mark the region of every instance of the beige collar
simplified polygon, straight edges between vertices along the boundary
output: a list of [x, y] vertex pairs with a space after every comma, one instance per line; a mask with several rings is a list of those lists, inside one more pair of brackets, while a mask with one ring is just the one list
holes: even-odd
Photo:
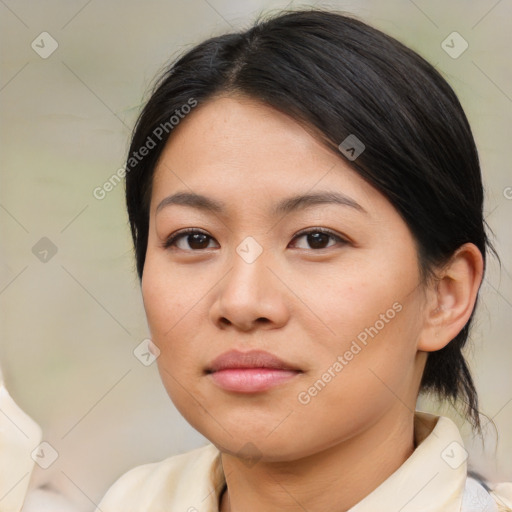
[[[450, 419], [416, 411], [414, 418], [414, 432], [416, 449], [403, 465], [370, 494], [348, 511], [350, 512], [460, 512], [467, 471], [466, 459], [467, 455], [457, 427]], [[204, 490], [201, 507], [196, 510], [217, 512], [220, 495], [225, 485], [225, 480], [220, 460], [220, 453], [215, 450], [210, 452], [212, 457], [210, 469], [210, 490]]]
[[416, 411], [414, 419], [414, 430], [416, 449], [403, 465], [369, 495], [351, 509], [350, 512], [390, 511], [397, 512], [459, 512], [461, 508], [462, 498], [467, 475], [466, 453], [458, 428], [449, 418], [436, 416]]

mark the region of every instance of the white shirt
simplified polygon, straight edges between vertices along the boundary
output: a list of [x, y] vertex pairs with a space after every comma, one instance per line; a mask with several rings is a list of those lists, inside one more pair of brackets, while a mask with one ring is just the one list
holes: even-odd
[[[476, 480], [467, 477], [466, 451], [456, 425], [448, 418], [435, 416], [417, 411], [414, 420], [414, 434], [417, 447], [405, 463], [372, 492], [348, 512], [489, 512], [512, 511], [512, 483], [502, 484], [490, 494]], [[199, 512], [218, 512], [220, 496], [225, 484], [219, 451], [213, 444], [155, 463], [139, 466], [124, 474], [108, 491], [100, 503], [96, 512], [164, 512], [168, 511]]]

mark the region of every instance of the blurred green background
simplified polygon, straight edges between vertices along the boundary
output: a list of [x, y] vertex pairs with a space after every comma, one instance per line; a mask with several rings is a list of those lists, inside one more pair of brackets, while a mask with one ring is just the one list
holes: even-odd
[[[143, 366], [132, 352], [148, 335], [134, 264], [121, 184], [99, 201], [92, 193], [123, 165], [130, 132], [152, 80], [165, 64], [204, 38], [249, 25], [260, 13], [309, 6], [331, 7], [352, 14], [404, 42], [431, 62], [453, 86], [470, 120], [479, 149], [486, 188], [486, 218], [495, 233], [495, 244], [502, 258], [502, 270], [491, 258], [468, 354], [480, 394], [482, 411], [488, 415], [485, 447], [463, 427], [474, 465], [492, 480], [512, 480], [512, 319], [512, 169], [512, 67], [510, 63], [512, 2], [491, 0], [418, 0], [313, 2], [208, 0], [97, 1], [52, 1], [6, 0], [0, 2], [0, 39], [2, 47], [0, 85], [0, 359], [8, 389], [17, 402], [43, 427], [44, 437], [61, 455], [48, 470], [37, 469], [32, 485], [49, 484], [68, 496], [80, 510], [90, 510], [117, 476], [135, 465], [156, 460], [199, 446], [205, 439], [190, 428], [173, 407], [162, 386], [155, 365]], [[470, 44], [464, 53], [453, 59], [440, 45], [455, 30]], [[462, 426], [462, 421], [454, 411], [423, 399], [420, 406], [449, 415]], [[492, 421], [500, 434], [498, 445]], [[53, 44], [59, 46], [48, 56]]]

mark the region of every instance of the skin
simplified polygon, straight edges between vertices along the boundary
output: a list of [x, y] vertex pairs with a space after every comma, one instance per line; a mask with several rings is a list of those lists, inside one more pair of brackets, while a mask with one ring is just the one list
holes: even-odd
[[[343, 157], [326, 148], [294, 120], [249, 98], [221, 96], [196, 109], [175, 128], [155, 171], [151, 201], [149, 237], [142, 283], [143, 297], [152, 339], [161, 352], [157, 364], [168, 394], [187, 421], [220, 449], [228, 488], [221, 500], [220, 511], [294, 511], [302, 507], [309, 511], [345, 511], [361, 500], [397, 469], [414, 451], [413, 414], [428, 351], [441, 349], [462, 329], [471, 314], [482, 276], [482, 258], [476, 246], [466, 243], [440, 272], [437, 283], [421, 284], [415, 243], [408, 227], [388, 200], [353, 171]], [[255, 394], [232, 393], [219, 388], [204, 371], [215, 357], [230, 350], [262, 349], [301, 369], [302, 373], [267, 391]], [[396, 302], [402, 308], [307, 405], [299, 402], [298, 395], [311, 387], [366, 328], [372, 326]], [[275, 216], [272, 208], [286, 197], [321, 191], [338, 192], [358, 203], [362, 209], [333, 203], [316, 205]], [[178, 192], [195, 192], [225, 204], [222, 213], [173, 203], [156, 211], [163, 199]], [[185, 235], [170, 248], [163, 245], [170, 235], [185, 228], [195, 228], [209, 235], [202, 249]], [[311, 238], [296, 233], [306, 228], [329, 228], [345, 241], [324, 237], [324, 248], [311, 248]], [[235, 250], [249, 235], [262, 247], [261, 256], [249, 264]], [[255, 456], [256, 464], [248, 464], [240, 454]]]

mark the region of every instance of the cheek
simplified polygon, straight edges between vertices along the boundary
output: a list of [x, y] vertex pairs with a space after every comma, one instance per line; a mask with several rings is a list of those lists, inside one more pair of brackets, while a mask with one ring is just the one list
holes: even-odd
[[408, 322], [403, 323], [408, 316], [419, 320], [417, 298], [417, 268], [414, 261], [378, 267], [370, 262], [359, 261], [334, 268], [329, 272], [297, 274], [293, 279], [295, 289], [300, 290], [300, 295], [312, 314], [307, 322], [302, 314], [302, 328], [309, 332], [309, 337], [327, 352], [343, 350], [348, 350], [352, 341], [357, 339], [363, 344], [373, 339], [391, 338], [395, 340], [394, 344], [409, 343], [410, 338], [403, 328]]
[[[348, 336], [338, 343], [338, 347], [332, 346], [330, 352], [322, 358], [317, 370], [301, 386], [297, 395], [297, 402], [301, 404], [296, 407], [298, 413], [304, 415], [305, 421], [313, 421], [315, 427], [323, 432], [327, 440], [328, 436], [350, 436], [374, 423], [375, 419], [396, 408], [403, 408], [405, 403], [415, 403], [414, 379], [416, 350], [415, 343], [419, 329], [414, 305], [408, 303], [384, 326], [373, 321], [369, 328], [358, 330], [365, 336]], [[306, 438], [310, 433], [307, 428], [303, 433]]]
[[172, 370], [171, 363], [177, 359], [171, 356], [180, 351], [180, 345], [177, 340], [183, 341], [182, 329], [186, 326], [190, 316], [194, 314], [193, 301], [197, 302], [200, 292], [190, 282], [188, 287], [180, 277], [179, 271], [169, 272], [162, 257], [148, 252], [145, 263], [142, 281], [142, 293], [145, 311], [152, 340], [160, 350], [160, 356], [157, 361], [160, 366], [164, 362], [167, 369]]
[[145, 310], [151, 332], [158, 341], [164, 342], [167, 336], [172, 336], [173, 332], [179, 325], [198, 304], [200, 298], [203, 294], [200, 281], [195, 279], [190, 275], [184, 275], [178, 266], [171, 267], [166, 259], [165, 254], [158, 251], [148, 250], [142, 280], [142, 292]]
[[366, 409], [370, 403], [377, 409], [389, 399], [395, 400], [390, 389], [398, 393], [413, 377], [418, 338], [422, 327], [421, 318], [422, 298], [418, 280], [416, 261], [413, 256], [410, 260], [394, 260], [398, 263], [378, 266], [361, 262], [336, 273], [336, 279], [319, 279], [325, 286], [314, 289], [306, 278], [303, 283], [296, 281], [299, 287], [309, 288], [310, 307], [329, 329], [327, 336], [318, 336], [319, 322], [301, 325], [305, 331], [309, 330], [309, 338], [315, 341], [315, 346], [310, 348], [315, 367], [308, 386], [320, 381], [317, 386], [320, 390], [318, 403], [328, 408], [330, 403], [343, 404], [353, 410]]
[[[187, 395], [184, 391], [184, 387], [189, 388], [196, 377], [187, 361], [190, 357], [190, 341], [193, 337], [190, 331], [191, 325], [187, 323], [195, 310], [187, 303], [191, 300], [187, 295], [187, 289], [180, 285], [179, 275], [175, 273], [171, 276], [166, 271], [164, 266], [158, 263], [158, 259], [148, 254], [145, 264], [142, 282], [142, 292], [147, 320], [152, 340], [160, 351], [157, 364], [161, 379], [168, 394], [172, 401], [185, 416], [190, 405], [187, 401]], [[193, 293], [197, 302], [197, 291]]]

